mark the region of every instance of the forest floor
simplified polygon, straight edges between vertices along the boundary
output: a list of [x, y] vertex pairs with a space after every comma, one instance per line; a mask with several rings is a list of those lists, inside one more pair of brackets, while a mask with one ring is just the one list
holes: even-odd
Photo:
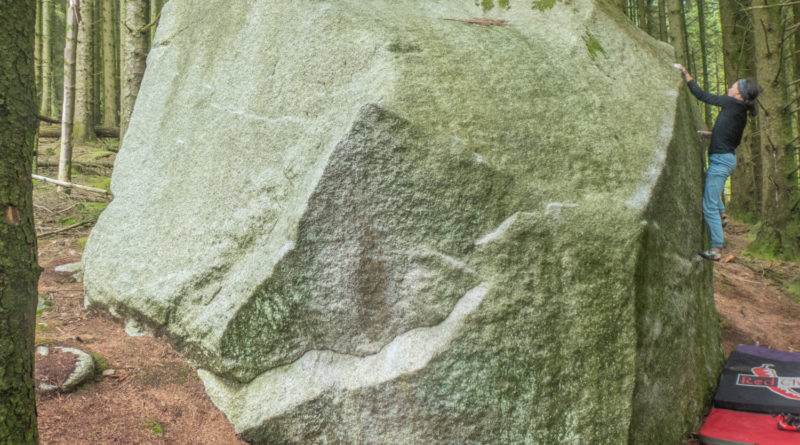
[[[39, 239], [39, 262], [43, 269], [39, 284], [39, 293], [46, 306], [37, 313], [36, 346], [72, 346], [93, 355], [100, 369], [110, 370], [72, 393], [37, 396], [40, 438], [43, 445], [136, 444], [168, 444], [217, 445], [242, 444], [229, 421], [209, 400], [194, 367], [164, 339], [128, 336], [121, 321], [104, 312], [83, 309], [83, 285], [74, 279], [71, 273], [55, 272], [54, 267], [79, 261], [90, 230], [110, 199], [100, 194], [75, 190], [71, 194], [57, 193], [52, 185], [35, 180], [34, 190], [35, 217]], [[715, 301], [720, 318], [725, 356], [739, 344], [756, 344], [781, 350], [800, 351], [800, 298], [790, 294], [791, 281], [800, 276], [800, 266], [794, 263], [761, 261], [743, 256], [742, 252], [750, 241], [751, 226], [733, 221], [726, 230], [725, 257], [733, 255], [732, 260], [715, 265]], [[73, 182], [108, 189], [117, 140], [106, 140], [95, 144], [75, 147]], [[56, 177], [58, 145], [54, 139], [40, 139], [39, 175]], [[688, 439], [684, 444], [698, 444], [697, 439]]]

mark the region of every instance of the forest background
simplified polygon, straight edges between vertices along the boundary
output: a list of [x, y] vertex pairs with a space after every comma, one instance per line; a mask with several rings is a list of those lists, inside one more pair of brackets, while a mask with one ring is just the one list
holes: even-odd
[[[14, 109], [14, 101], [5, 101], [6, 118], [0, 124], [0, 191], [4, 190], [0, 242], [9, 254], [0, 260], [0, 281], [0, 340], [0, 372], [0, 412], [8, 421], [0, 424], [0, 437], [35, 437], [34, 397], [27, 376], [32, 369], [34, 318], [36, 286], [19, 286], [20, 281], [36, 282], [40, 273], [27, 256], [36, 245], [34, 225], [30, 175], [15, 174], [21, 169], [31, 174], [50, 166], [39, 146], [40, 137], [58, 136], [58, 157], [58, 179], [69, 186], [74, 173], [81, 168], [72, 161], [73, 146], [102, 147], [89, 153], [98, 158], [117, 151], [131, 114], [146, 65], [147, 57], [165, 0], [1, 0], [0, 49], [3, 79], [0, 83], [1, 98], [25, 97], [29, 103]], [[668, 42], [676, 48], [676, 62], [686, 65], [704, 90], [722, 95], [737, 78], [755, 77], [763, 90], [758, 103], [759, 115], [751, 120], [737, 155], [738, 166], [728, 187], [728, 212], [738, 220], [754, 224], [754, 239], [745, 252], [755, 258], [800, 260], [800, 196], [798, 146], [800, 134], [800, 2], [789, 0], [598, 0], [622, 11], [633, 23], [656, 39]], [[486, 12], [530, 0], [464, 0], [473, 1]], [[698, 119], [710, 130], [717, 110], [702, 105]], [[562, 0], [533, 0], [532, 8], [547, 9]], [[110, 179], [95, 183], [96, 188], [108, 190]], [[22, 50], [31, 63], [17, 58]], [[800, 277], [789, 288], [800, 289]], [[13, 320], [24, 320], [24, 326]]]

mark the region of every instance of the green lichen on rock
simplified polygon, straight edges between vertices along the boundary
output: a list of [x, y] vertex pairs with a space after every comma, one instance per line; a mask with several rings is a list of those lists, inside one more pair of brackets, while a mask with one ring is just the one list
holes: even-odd
[[604, 49], [598, 40], [594, 36], [588, 33], [582, 37], [586, 45], [587, 50], [589, 53], [592, 59], [595, 59], [598, 53], [602, 54], [607, 57], [608, 57]]
[[540, 11], [544, 11], [553, 8], [558, 0], [534, 0], [533, 3], [533, 8], [534, 8]]
[[[702, 412], [720, 364], [719, 338], [708, 266], [691, 260], [704, 239], [700, 204], [702, 163], [686, 91], [671, 66], [671, 48], [650, 42], [606, 4], [574, 0], [572, 8], [534, 9], [526, 2], [500, 4], [470, 0], [286, 2], [171, 0], [165, 8], [130, 128], [117, 159], [112, 185], [115, 196], [90, 236], [84, 258], [86, 296], [94, 305], [111, 307], [169, 337], [202, 367], [200, 375], [211, 398], [251, 443], [677, 443]], [[242, 63], [242, 54], [252, 55], [258, 63]]]

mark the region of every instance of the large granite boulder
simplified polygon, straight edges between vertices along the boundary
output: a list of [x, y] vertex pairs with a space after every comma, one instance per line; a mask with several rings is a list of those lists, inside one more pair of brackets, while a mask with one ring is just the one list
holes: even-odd
[[420, 0], [172, 0], [165, 6], [135, 110], [115, 167], [112, 188], [115, 198], [91, 234], [84, 257], [87, 302], [108, 308], [169, 338], [197, 363], [208, 393], [248, 442], [269, 444], [556, 443], [676, 443], [697, 422], [718, 375], [722, 357], [708, 265], [694, 258], [704, 239], [700, 206], [703, 150], [696, 141], [692, 102], [672, 66], [672, 49], [635, 29], [615, 8], [599, 0], [530, 1]]

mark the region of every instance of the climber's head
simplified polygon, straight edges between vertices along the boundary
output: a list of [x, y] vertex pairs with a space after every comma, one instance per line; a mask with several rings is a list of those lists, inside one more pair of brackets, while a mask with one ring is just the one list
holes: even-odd
[[746, 105], [751, 115], [755, 115], [757, 110], [755, 104], [756, 99], [760, 93], [760, 89], [754, 79], [750, 78], [745, 78], [738, 80], [732, 84], [727, 93], [730, 96], [743, 101]]

